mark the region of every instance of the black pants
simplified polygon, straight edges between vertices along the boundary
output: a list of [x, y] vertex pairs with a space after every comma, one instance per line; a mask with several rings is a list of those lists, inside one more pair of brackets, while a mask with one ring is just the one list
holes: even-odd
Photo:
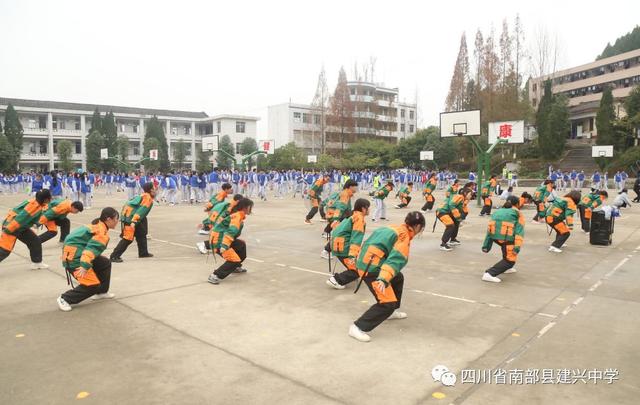
[[[59, 218], [54, 220], [55, 224], [60, 227], [60, 242], [64, 242], [70, 231], [70, 220], [67, 218]], [[57, 235], [57, 231], [48, 231], [40, 235], [39, 234], [40, 243], [44, 243]]]
[[406, 202], [407, 200], [406, 204], [404, 203], [398, 204], [398, 207], [403, 208], [407, 206], [410, 202], [412, 197], [406, 197]]
[[435, 200], [435, 199], [430, 200], [432, 201], [426, 201], [422, 208], [422, 211], [432, 210]]
[[443, 245], [447, 244], [449, 241], [454, 240], [457, 238], [459, 227], [459, 223], [454, 221], [453, 225], [446, 226], [446, 228], [442, 236], [441, 240]]
[[237, 268], [241, 267], [242, 263], [246, 258], [246, 243], [242, 240], [236, 239], [230, 244], [230, 249], [233, 249], [241, 261], [226, 261], [219, 267], [213, 273], [220, 279], [224, 279], [233, 272]]
[[69, 304], [75, 304], [79, 303], [95, 294], [102, 294], [108, 292], [110, 284], [111, 266], [110, 260], [103, 256], [97, 256], [93, 262], [93, 270], [101, 284], [91, 286], [87, 286], [80, 284], [76, 287], [62, 294], [62, 298]]
[[637, 195], [635, 199], [634, 198], [633, 202], [640, 202], [640, 189], [634, 189], [634, 191]]
[[[483, 206], [481, 210], [480, 215], [490, 215], [492, 210], [492, 204], [490, 197], [486, 196], [488, 197], [482, 197], [483, 199]], [[487, 204], [487, 202], [491, 202], [490, 204]]]
[[582, 206], [578, 206], [581, 223], [581, 229], [586, 232], [590, 232], [590, 219], [587, 219], [585, 215], [586, 207]]
[[[146, 217], [136, 224], [134, 231], [134, 235], [138, 248], [138, 256], [144, 256], [148, 254], [147, 236], [148, 230], [148, 224]], [[121, 256], [127, 249], [132, 242], [125, 239], [121, 239], [118, 244], [114, 250], [111, 254], [111, 258], [120, 258]]]
[[[31, 261], [34, 263], [42, 263], [42, 245], [37, 235], [30, 229], [24, 229], [15, 234], [16, 238], [26, 245], [29, 249]], [[0, 247], [0, 262], [7, 258], [11, 252]]]
[[556, 227], [554, 226], [558, 224], [554, 223], [549, 225], [553, 226], [552, 227], [556, 232], [556, 238], [552, 244], [552, 246], [556, 247], [556, 248], [560, 249], [565, 242], [569, 239], [570, 235], [570, 231], [566, 231], [565, 233], [560, 233]]
[[511, 268], [515, 265], [515, 261], [508, 260], [507, 244], [503, 243], [496, 242], [500, 246], [502, 251], [503, 259], [498, 262], [486, 271], [492, 276], [495, 277], [503, 273], [507, 270]]
[[370, 307], [359, 319], [354, 322], [359, 329], [365, 332], [373, 330], [391, 315], [394, 311], [400, 307], [404, 278], [402, 273], [398, 273], [395, 277], [391, 279], [390, 283], [387, 289], [391, 287], [396, 299], [390, 302], [380, 302], [383, 301], [388, 301], [384, 298], [388, 298], [389, 292], [387, 292], [383, 298], [378, 291], [373, 288], [372, 284], [376, 279], [378, 275], [367, 275], [364, 280], [367, 286], [376, 299], [377, 303]]
[[346, 285], [358, 279], [359, 277], [357, 271], [348, 269], [348, 267], [344, 260], [347, 258], [341, 257], [336, 258], [344, 265], [347, 269], [339, 273], [335, 273], [333, 277], [339, 285]]
[[321, 218], [325, 219], [326, 217], [325, 213], [324, 208], [323, 206], [319, 205], [319, 207], [312, 207], [306, 217], [307, 220], [311, 220], [319, 210], [321, 217]]

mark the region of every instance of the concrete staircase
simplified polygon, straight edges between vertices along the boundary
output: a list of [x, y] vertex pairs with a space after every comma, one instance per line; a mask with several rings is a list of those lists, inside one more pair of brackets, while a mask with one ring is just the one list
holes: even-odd
[[567, 153], [558, 163], [552, 166], [563, 171], [569, 171], [574, 170], [579, 171], [583, 170], [585, 174], [590, 175], [599, 169], [591, 155], [591, 143], [587, 140], [568, 140], [566, 145]]

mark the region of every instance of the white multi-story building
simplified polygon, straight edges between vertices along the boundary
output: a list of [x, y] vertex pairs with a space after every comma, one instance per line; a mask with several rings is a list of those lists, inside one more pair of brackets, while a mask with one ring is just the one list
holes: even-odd
[[[409, 136], [414, 135], [417, 129], [417, 111], [416, 104], [398, 102], [398, 96], [399, 92], [397, 88], [388, 88], [369, 82], [356, 81], [347, 83], [353, 105], [353, 128], [345, 137], [345, 146], [362, 139], [380, 139], [394, 143]], [[289, 102], [268, 107], [268, 137], [275, 140], [276, 148], [291, 142], [311, 153], [320, 153], [322, 146], [322, 111], [314, 108], [310, 105], [293, 103]], [[325, 147], [328, 151], [341, 149], [342, 137], [337, 128], [327, 125], [327, 117], [330, 112], [325, 112]]]
[[110, 111], [114, 113], [118, 135], [126, 136], [130, 142], [128, 160], [132, 162], [139, 161], [142, 157], [145, 128], [149, 120], [155, 115], [163, 125], [167, 140], [170, 159], [174, 160], [175, 144], [181, 141], [186, 143], [187, 155], [185, 161], [195, 168], [197, 157], [197, 151], [201, 146], [201, 138], [216, 135], [221, 136], [228, 135], [239, 154], [239, 146], [246, 137], [256, 138], [256, 124], [259, 118], [250, 116], [220, 115], [210, 117], [204, 112], [194, 112], [61, 102], [4, 98], [0, 98], [0, 120], [4, 121], [4, 115], [8, 105], [13, 104], [23, 128], [23, 146], [20, 164], [20, 169], [53, 170], [57, 165], [57, 142], [61, 140], [70, 140], [75, 147], [72, 159], [76, 165], [86, 169], [85, 143], [90, 127], [90, 121], [96, 107], [103, 115]]

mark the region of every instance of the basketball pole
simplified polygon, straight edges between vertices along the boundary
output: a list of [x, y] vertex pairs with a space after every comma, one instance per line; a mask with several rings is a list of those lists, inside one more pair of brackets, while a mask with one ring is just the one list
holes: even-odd
[[497, 145], [502, 143], [506, 143], [506, 140], [502, 139], [497, 139], [495, 143], [490, 146], [485, 152], [474, 138], [470, 136], [469, 138], [472, 142], [478, 153], [477, 172], [477, 205], [479, 208], [482, 204], [481, 189], [484, 182], [489, 179], [491, 175], [490, 171], [491, 161], [491, 156], [492, 152]]

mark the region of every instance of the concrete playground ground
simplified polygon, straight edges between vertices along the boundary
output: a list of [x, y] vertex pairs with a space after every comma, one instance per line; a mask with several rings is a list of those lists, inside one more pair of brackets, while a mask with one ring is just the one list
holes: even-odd
[[[551, 239], [544, 225], [526, 224], [525, 244], [518, 261], [516, 274], [503, 275], [500, 285], [480, 281], [483, 271], [499, 259], [498, 248], [485, 255], [480, 250], [487, 223], [473, 203], [466, 225], [459, 231], [462, 244], [450, 253], [438, 250], [442, 224], [431, 234], [434, 213], [427, 213], [427, 230], [412, 243], [402, 302], [407, 319], [387, 321], [371, 333], [372, 342], [361, 343], [347, 336], [348, 326], [375, 301], [366, 287], [354, 295], [352, 285], [340, 292], [327, 287], [328, 262], [320, 258], [322, 224], [317, 216], [312, 227], [303, 223], [306, 209], [300, 198], [256, 202], [253, 215], [247, 219], [242, 237], [248, 245], [247, 274], [234, 274], [216, 286], [205, 281], [216, 265], [213, 257], [199, 254], [193, 246], [205, 237], [197, 235], [195, 226], [203, 218], [202, 205], [170, 207], [156, 203], [149, 217], [150, 250], [156, 257], [139, 260], [135, 244], [128, 249], [121, 264], [113, 264], [110, 290], [118, 296], [112, 300], [82, 303], [66, 314], [58, 309], [54, 299], [67, 288], [56, 239], [44, 245], [44, 262], [52, 266], [47, 270], [29, 270], [28, 250], [19, 241], [14, 253], [0, 265], [0, 404], [68, 404], [73, 402], [103, 404], [462, 404], [638, 404], [640, 387], [640, 204], [626, 210], [615, 225], [614, 244], [608, 247], [591, 246], [577, 225], [563, 254], [547, 252]], [[125, 198], [124, 192], [108, 197], [98, 190], [92, 208], [72, 217], [73, 227], [90, 222], [105, 205], [120, 209]], [[432, 378], [432, 368], [443, 364], [458, 378], [454, 386], [445, 386]], [[24, 199], [24, 195], [0, 196], [0, 207], [4, 212]], [[400, 223], [408, 210], [394, 210], [391, 198], [387, 203], [390, 223]], [[416, 191], [409, 209], [419, 209], [423, 200]], [[118, 235], [114, 230], [107, 253], [118, 243]], [[529, 220], [534, 210], [530, 207], [523, 211]], [[381, 225], [368, 223], [367, 233]], [[436, 192], [437, 204], [444, 193]]]

